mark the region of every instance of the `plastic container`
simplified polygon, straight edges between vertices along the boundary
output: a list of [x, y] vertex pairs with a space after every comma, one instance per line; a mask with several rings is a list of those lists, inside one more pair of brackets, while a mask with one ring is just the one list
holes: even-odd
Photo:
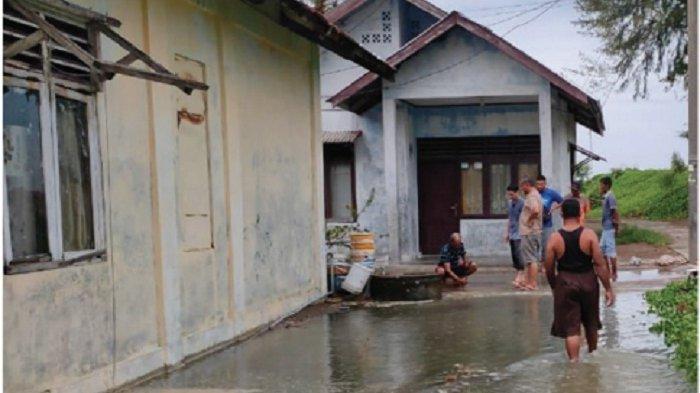
[[349, 272], [345, 279], [341, 285], [341, 288], [353, 294], [358, 294], [362, 292], [373, 270], [373, 269], [358, 263], [353, 264]]
[[351, 261], [356, 262], [362, 262], [368, 259], [374, 259], [375, 252], [374, 237], [373, 233], [369, 232], [352, 232], [350, 235]]

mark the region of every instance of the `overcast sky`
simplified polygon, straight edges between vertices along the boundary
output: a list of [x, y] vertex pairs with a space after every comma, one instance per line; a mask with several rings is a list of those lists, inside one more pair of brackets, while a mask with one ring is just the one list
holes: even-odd
[[[602, 102], [610, 94], [604, 103], [603, 112], [606, 125], [605, 137], [593, 134], [580, 125], [576, 142], [583, 147], [590, 149], [606, 158], [607, 162], [592, 163], [593, 173], [605, 172], [612, 168], [630, 167], [645, 168], [665, 168], [669, 166], [672, 153], [676, 151], [687, 161], [688, 140], [678, 137], [679, 133], [687, 128], [687, 95], [681, 85], [670, 92], [654, 77], [650, 81], [649, 96], [645, 99], [633, 100], [633, 91], [618, 92], [590, 91], [588, 80], [569, 70], [580, 69], [581, 52], [596, 59], [599, 43], [596, 38], [583, 34], [580, 27], [572, 23], [578, 16], [573, 0], [564, 0], [532, 22], [525, 23], [544, 9], [516, 16], [520, 12], [536, 7], [542, 0], [431, 0], [446, 11], [458, 10], [466, 16], [490, 28], [499, 35], [520, 24], [525, 24], [509, 33], [505, 38], [524, 51]], [[496, 23], [512, 17], [509, 21]]]

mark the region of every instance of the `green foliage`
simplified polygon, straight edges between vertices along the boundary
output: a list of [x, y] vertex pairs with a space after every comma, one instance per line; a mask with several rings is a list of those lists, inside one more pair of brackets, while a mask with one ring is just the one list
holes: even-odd
[[574, 178], [579, 181], [583, 182], [587, 181], [590, 177], [591, 168], [589, 164], [585, 164], [576, 168], [574, 175]]
[[674, 347], [674, 353], [672, 359], [674, 366], [685, 372], [687, 379], [693, 383], [697, 381], [697, 299], [698, 283], [697, 278], [688, 278], [688, 280], [673, 282], [660, 290], [646, 292], [645, 297], [650, 307], [650, 311], [658, 315], [661, 319], [649, 329], [653, 332], [663, 334], [665, 343], [670, 347]]
[[671, 243], [668, 236], [662, 233], [653, 230], [642, 228], [632, 225], [623, 225], [620, 229], [616, 238], [616, 244], [620, 245], [624, 244], [641, 243], [645, 243], [656, 246], [665, 246]]
[[646, 97], [648, 90], [647, 85], [650, 74], [659, 74], [664, 82], [671, 86], [681, 79], [685, 80], [687, 65], [688, 36], [687, 31], [687, 0], [576, 0], [576, 6], [581, 15], [577, 23], [603, 42], [601, 50], [608, 60], [608, 64], [598, 66], [607, 69], [618, 76], [620, 90], [634, 85], [634, 97]]
[[[687, 170], [676, 172], [669, 170], [650, 170], [626, 169], [624, 170], [617, 170], [612, 174], [613, 180], [613, 185], [612, 189], [617, 199], [619, 212], [622, 217], [634, 217], [655, 220], [669, 220], [686, 218], [688, 214], [688, 175]], [[601, 174], [595, 176], [583, 185], [583, 193], [590, 198], [592, 210], [589, 217], [593, 218], [601, 216], [601, 196], [598, 190], [600, 178], [605, 175]]]
[[687, 170], [687, 166], [685, 162], [677, 152], [672, 153], [671, 162], [671, 170], [675, 173], [680, 173], [686, 170]]

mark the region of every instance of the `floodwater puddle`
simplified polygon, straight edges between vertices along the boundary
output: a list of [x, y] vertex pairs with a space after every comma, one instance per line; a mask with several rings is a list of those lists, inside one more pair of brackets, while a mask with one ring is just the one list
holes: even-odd
[[579, 392], [687, 392], [694, 391], [671, 366], [662, 337], [648, 331], [657, 318], [648, 312], [642, 290], [626, 290], [619, 293], [616, 306], [600, 310], [603, 324], [598, 353], [584, 356], [580, 364], [569, 364], [565, 359], [562, 340], [549, 336], [549, 329], [552, 318], [552, 298], [546, 295], [481, 297], [384, 308], [361, 308], [350, 312], [325, 315], [310, 319], [295, 328], [277, 329], [207, 357], [169, 375], [152, 381], [135, 391], [161, 392], [215, 389], [223, 391], [308, 392]]

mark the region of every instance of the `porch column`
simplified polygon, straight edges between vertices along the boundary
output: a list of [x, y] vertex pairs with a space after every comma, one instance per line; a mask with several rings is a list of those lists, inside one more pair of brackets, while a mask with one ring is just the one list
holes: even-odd
[[552, 113], [551, 90], [548, 81], [541, 91], [538, 97], [539, 117], [540, 141], [541, 173], [545, 175], [548, 179], [554, 179], [554, 143], [552, 121]]
[[382, 104], [383, 124], [384, 160], [384, 165], [386, 196], [386, 208], [389, 251], [389, 261], [398, 261], [400, 258], [399, 247], [400, 249], [400, 241], [398, 207], [397, 145], [396, 134], [396, 100], [388, 98], [383, 98]]

